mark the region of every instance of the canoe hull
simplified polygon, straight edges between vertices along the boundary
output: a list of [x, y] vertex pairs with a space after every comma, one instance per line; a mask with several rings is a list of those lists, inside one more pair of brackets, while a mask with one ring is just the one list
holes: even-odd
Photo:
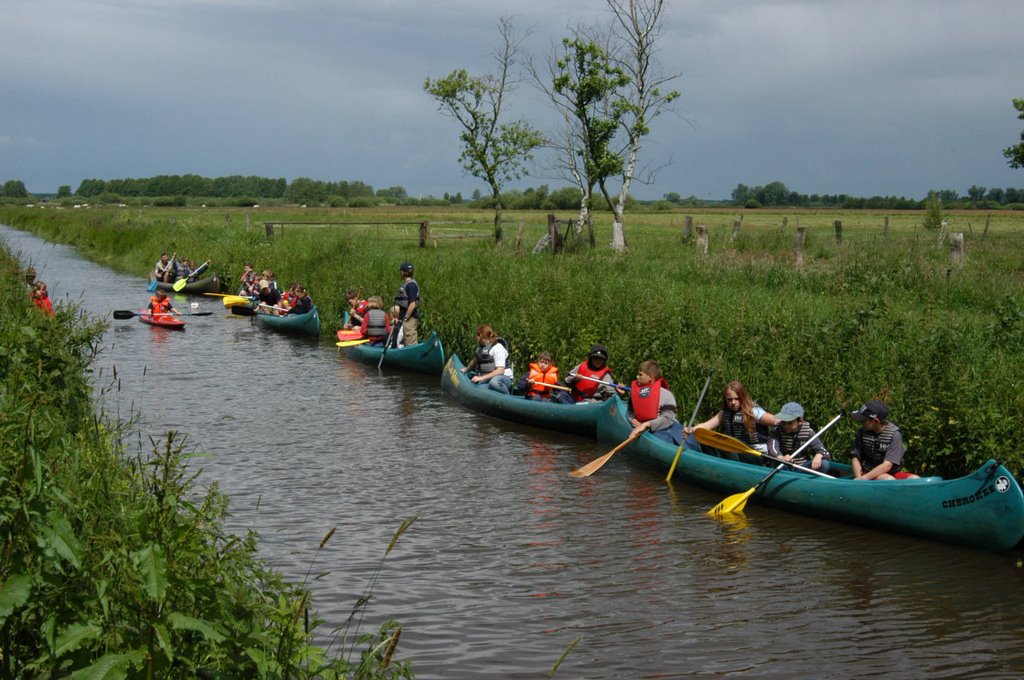
[[442, 342], [435, 332], [416, 345], [397, 348], [389, 348], [385, 355], [383, 347], [362, 344], [345, 348], [346, 355], [350, 358], [376, 366], [392, 368], [436, 376], [440, 375], [445, 363], [445, 356]]
[[[949, 480], [933, 477], [895, 481], [858, 481], [851, 478], [828, 479], [783, 469], [755, 493], [750, 502], [817, 517], [987, 550], [1000, 551], [1010, 549], [1024, 539], [1024, 495], [1019, 484], [1005, 467], [990, 459], [972, 474]], [[680, 457], [676, 473], [685, 482], [728, 495], [748, 490], [762, 480], [772, 469], [684, 449]], [[627, 458], [662, 471], [667, 471], [678, 448], [646, 433], [621, 451]], [[598, 437], [605, 444], [619, 443], [628, 437], [631, 429], [625, 418], [625, 404], [616, 398], [598, 422]]]
[[317, 308], [314, 306], [312, 310], [305, 314], [288, 314], [279, 316], [274, 314], [256, 313], [254, 317], [261, 325], [275, 331], [291, 335], [315, 337], [319, 335], [320, 327], [320, 320]]
[[207, 293], [216, 293], [221, 291], [221, 284], [216, 274], [208, 277], [187, 283], [180, 291], [174, 291], [172, 283], [157, 281], [157, 289], [185, 295], [199, 295]]
[[441, 381], [441, 387], [444, 392], [472, 410], [491, 416], [536, 427], [590, 437], [596, 437], [598, 419], [604, 414], [605, 403], [560, 404], [549, 402], [528, 400], [521, 396], [505, 395], [473, 383], [462, 370], [465, 366], [457, 355], [452, 355], [445, 366]]
[[140, 314], [138, 318], [141, 323], [155, 327], [163, 328], [171, 330], [184, 330], [185, 322], [170, 315], [159, 315], [155, 316], [148, 314]]

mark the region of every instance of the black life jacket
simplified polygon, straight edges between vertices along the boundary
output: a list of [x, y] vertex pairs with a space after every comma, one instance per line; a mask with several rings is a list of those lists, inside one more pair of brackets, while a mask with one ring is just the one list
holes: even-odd
[[387, 314], [382, 309], [368, 309], [365, 316], [367, 323], [367, 337], [376, 338], [381, 338], [386, 337], [389, 333]]
[[[496, 369], [496, 365], [491, 350], [495, 344], [478, 344], [476, 351], [476, 364], [475, 369], [478, 374], [486, 374]], [[504, 338], [499, 337], [496, 341], [496, 344], [500, 344], [509, 352], [509, 346], [507, 342]], [[511, 368], [507, 363], [505, 369]]]

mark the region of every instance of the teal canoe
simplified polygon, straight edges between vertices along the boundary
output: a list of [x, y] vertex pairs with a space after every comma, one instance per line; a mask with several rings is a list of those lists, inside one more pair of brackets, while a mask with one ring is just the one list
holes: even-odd
[[206, 293], [216, 293], [221, 292], [221, 284], [216, 274], [205, 278], [189, 282], [179, 291], [174, 291], [172, 283], [160, 281], [156, 281], [156, 288], [171, 293], [177, 293], [183, 295], [200, 295]]
[[320, 320], [317, 308], [314, 306], [311, 311], [304, 314], [291, 314], [279, 315], [256, 312], [253, 316], [261, 325], [276, 331], [293, 335], [318, 336], [320, 329]]
[[445, 363], [445, 355], [442, 343], [437, 334], [432, 332], [430, 336], [415, 345], [387, 349], [386, 354], [383, 347], [366, 344], [357, 345], [345, 348], [346, 356], [376, 366], [392, 368], [431, 375], [440, 375]]
[[[850, 475], [849, 466], [833, 463], [832, 472], [841, 475], [833, 480], [783, 468], [751, 497], [751, 502], [816, 517], [992, 551], [1008, 550], [1024, 540], [1024, 495], [1019, 484], [1006, 468], [990, 459], [970, 475], [948, 480], [937, 477], [891, 481], [856, 481]], [[675, 474], [685, 482], [727, 495], [749, 490], [764, 478], [773, 468], [725, 459], [693, 450], [683, 449]], [[622, 449], [621, 454], [636, 462], [664, 472], [671, 466], [678, 446], [645, 434]], [[625, 404], [615, 397], [598, 423], [598, 436], [604, 445], [619, 444], [629, 437], [631, 428], [625, 417]]]
[[491, 416], [536, 427], [596, 438], [598, 418], [602, 416], [605, 406], [604, 402], [568, 404], [529, 400], [522, 396], [503, 394], [473, 383], [468, 375], [462, 371], [464, 364], [457, 355], [452, 355], [445, 367], [441, 379], [442, 390], [456, 400], [473, 410]]

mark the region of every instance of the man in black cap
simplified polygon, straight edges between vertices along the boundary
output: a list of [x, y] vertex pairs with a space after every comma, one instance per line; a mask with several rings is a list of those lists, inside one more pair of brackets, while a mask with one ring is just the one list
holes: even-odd
[[862, 480], [886, 480], [916, 478], [919, 476], [901, 470], [904, 454], [902, 435], [895, 424], [887, 421], [889, 410], [886, 404], [877, 400], [870, 400], [850, 415], [861, 424], [850, 452], [851, 462], [855, 479]]
[[570, 403], [586, 401], [602, 401], [615, 394], [614, 379], [607, 365], [608, 352], [604, 344], [594, 344], [588, 353], [587, 360], [570, 370], [564, 380], [565, 384], [572, 388], [572, 393], [560, 392], [556, 395], [555, 400], [564, 403]]
[[419, 302], [420, 294], [418, 285], [413, 276], [413, 265], [407, 261], [400, 265], [399, 270], [403, 280], [395, 299], [395, 303], [399, 308], [399, 319], [402, 323], [403, 341], [407, 347], [418, 343], [418, 322], [420, 317]]

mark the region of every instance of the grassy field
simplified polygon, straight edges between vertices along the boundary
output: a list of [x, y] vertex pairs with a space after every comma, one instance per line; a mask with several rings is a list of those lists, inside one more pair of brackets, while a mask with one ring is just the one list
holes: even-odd
[[[610, 252], [610, 218], [599, 212], [595, 221], [597, 247], [572, 242], [563, 255], [531, 254], [532, 245], [547, 231], [545, 213], [505, 213], [504, 242], [497, 247], [492, 238], [455, 238], [491, 233], [491, 212], [413, 208], [252, 210], [184, 208], [55, 210], [0, 209], [0, 220], [78, 249], [86, 257], [139, 277], [140, 302], [145, 299], [144, 278], [161, 252], [176, 250], [198, 261], [209, 258], [225, 280], [236, 281], [246, 260], [275, 271], [280, 281], [306, 284], [323, 315], [325, 343], [339, 324], [346, 287], [391, 299], [399, 283], [398, 263], [412, 260], [423, 291], [423, 329], [438, 331], [448, 347], [464, 356], [472, 350], [474, 326], [488, 322], [510, 341], [518, 375], [536, 352], [547, 349], [566, 370], [596, 341], [608, 345], [618, 381], [630, 379], [642, 359], [659, 360], [680, 404], [681, 419], [689, 416], [707, 372], [716, 368], [714, 385], [700, 412], [704, 418], [716, 410], [722, 384], [741, 379], [760, 403], [773, 411], [792, 399], [804, 404], [813, 422], [824, 423], [841, 408], [853, 409], [869, 398], [886, 399], [909, 444], [908, 466], [923, 474], [956, 475], [994, 456], [1020, 474], [1024, 469], [1024, 393], [1024, 214], [1007, 212], [948, 213], [949, 231], [965, 233], [964, 263], [951, 264], [949, 246], [923, 224], [920, 212], [688, 211], [627, 214], [628, 254]], [[710, 229], [708, 256], [682, 238], [686, 216]], [[843, 459], [854, 428], [849, 420], [827, 437], [829, 446]], [[796, 267], [793, 247], [796, 226], [807, 228], [802, 267]], [[428, 221], [431, 236], [424, 249], [417, 246], [419, 221]], [[288, 223], [268, 238], [264, 222]], [[842, 243], [836, 243], [833, 221], [843, 222]], [[742, 215], [742, 227], [733, 240], [733, 222]]]

